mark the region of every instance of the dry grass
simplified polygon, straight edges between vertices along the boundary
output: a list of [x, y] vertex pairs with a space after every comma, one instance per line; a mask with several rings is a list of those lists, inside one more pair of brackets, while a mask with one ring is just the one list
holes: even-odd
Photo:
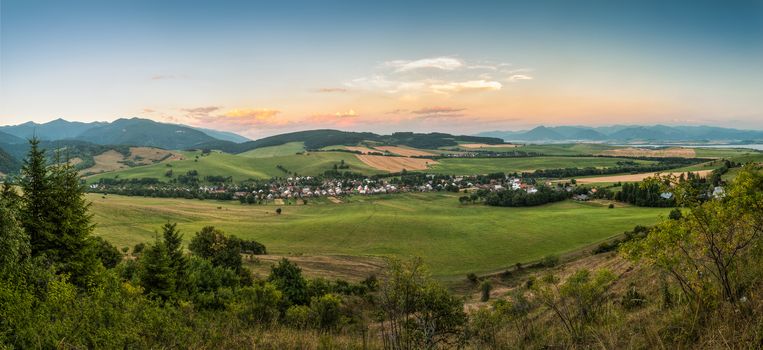
[[372, 155], [356, 155], [357, 158], [365, 164], [376, 169], [392, 172], [398, 172], [404, 170], [426, 170], [430, 166], [438, 163], [437, 161], [430, 159], [417, 158], [399, 157], [395, 157]]
[[262, 277], [267, 276], [270, 272], [270, 267], [274, 265], [283, 258], [287, 258], [290, 261], [298, 265], [302, 270], [304, 275], [310, 278], [342, 279], [357, 282], [362, 280], [372, 275], [378, 275], [381, 271], [385, 263], [383, 258], [377, 257], [370, 257], [335, 255], [256, 255], [257, 261], [245, 260], [254, 273]]
[[[583, 178], [576, 178], [576, 182], [580, 184], [604, 183], [621, 182], [636, 182], [641, 181], [656, 174], [666, 175], [669, 174], [676, 176], [680, 176], [682, 174], [686, 175], [686, 172], [674, 172], [670, 173], [643, 173], [635, 174], [617, 175]], [[692, 173], [697, 174], [701, 177], [705, 177], [713, 171], [711, 170], [701, 170], [697, 171], [692, 171]]]
[[629, 157], [675, 157], [692, 158], [696, 157], [696, 153], [694, 149], [678, 147], [673, 148], [659, 149], [633, 148], [627, 148], [608, 150], [599, 153], [598, 155], [620, 156]]
[[[135, 165], [148, 165], [163, 161], [167, 161], [184, 160], [183, 155], [179, 153], [151, 147], [130, 147], [130, 155], [126, 157], [115, 150], [110, 150], [93, 157], [95, 164], [91, 167], [80, 171], [81, 174], [95, 174], [129, 168], [130, 166], [126, 163], [131, 163]], [[74, 158], [73, 161], [79, 158]]]
[[377, 146], [376, 149], [392, 153], [398, 155], [407, 157], [420, 156], [435, 156], [435, 154], [433, 153], [416, 149], [407, 148], [395, 146]]

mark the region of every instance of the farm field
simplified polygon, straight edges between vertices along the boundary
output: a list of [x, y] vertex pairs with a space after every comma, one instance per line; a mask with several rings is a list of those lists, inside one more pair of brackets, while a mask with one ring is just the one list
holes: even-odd
[[398, 172], [405, 170], [425, 171], [429, 167], [438, 163], [438, 161], [430, 159], [390, 156], [368, 155], [356, 155], [356, 157], [366, 165], [376, 169], [388, 172]]
[[[654, 176], [657, 172], [649, 172], [646, 173], [614, 175], [590, 177], [583, 177], [575, 178], [578, 184], [605, 184], [621, 182], [635, 182], [644, 180], [646, 178]], [[713, 170], [698, 170], [692, 172], [699, 175], [701, 177], [706, 177]], [[661, 175], [666, 175], [671, 174], [675, 176], [679, 176], [682, 174], [687, 174], [684, 172], [660, 172]]]
[[340, 205], [317, 200], [304, 205], [285, 205], [281, 216], [275, 215], [275, 205], [242, 205], [236, 202], [88, 195], [97, 225], [95, 232], [120, 247], [153, 240], [161, 225], [167, 222], [176, 222], [185, 235], [186, 243], [203, 226], [212, 225], [239, 237], [258, 240], [267, 246], [270, 254], [298, 256], [337, 256], [354, 257], [367, 262], [369, 257], [390, 256], [406, 257], [421, 256], [431, 267], [433, 274], [441, 278], [461, 277], [465, 274], [497, 271], [518, 262], [530, 262], [551, 254], [573, 251], [616, 235], [637, 225], [651, 225], [669, 211], [663, 208], [643, 208], [627, 206], [608, 209], [606, 203], [586, 203], [567, 201], [537, 207], [505, 208], [480, 205], [459, 205], [457, 194], [427, 193], [370, 197], [352, 196]]
[[276, 166], [280, 165], [291, 172], [301, 175], [318, 175], [328, 170], [333, 169], [333, 165], [343, 161], [350, 166], [349, 171], [370, 174], [380, 173], [381, 171], [366, 165], [356, 158], [354, 154], [339, 152], [319, 152], [262, 158], [248, 157], [217, 152], [202, 156], [197, 152], [185, 152], [186, 159], [164, 163], [126, 169], [116, 172], [100, 174], [87, 178], [88, 182], [96, 182], [101, 178], [113, 178], [117, 176], [128, 179], [133, 178], [156, 178], [165, 181], [170, 179], [164, 176], [168, 170], [172, 169], [175, 176], [194, 170], [198, 171], [200, 178], [211, 175], [226, 176], [231, 176], [234, 181], [244, 181], [248, 179], [268, 179], [274, 177], [284, 177], [289, 175]]
[[255, 149], [238, 154], [240, 156], [254, 158], [267, 158], [272, 157], [294, 155], [298, 152], [305, 151], [304, 142], [291, 142], [276, 146], [263, 147]]
[[[564, 168], [575, 167], [606, 167], [615, 166], [624, 159], [599, 157], [552, 157], [532, 157], [510, 158], [456, 158], [442, 159], [438, 160], [439, 164], [431, 166], [428, 171], [434, 173], [463, 175], [468, 174], [484, 174], [498, 172], [514, 172], [531, 171], [539, 169]], [[637, 163], [646, 164], [653, 164], [649, 161], [636, 160]]]

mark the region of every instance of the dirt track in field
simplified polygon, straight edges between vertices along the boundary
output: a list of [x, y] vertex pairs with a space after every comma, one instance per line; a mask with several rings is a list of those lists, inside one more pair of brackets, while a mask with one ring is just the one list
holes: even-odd
[[694, 149], [677, 147], [672, 148], [660, 149], [630, 148], [614, 149], [601, 152], [600, 155], [635, 157], [675, 157], [692, 158], [696, 157], [696, 153]]
[[407, 157], [418, 156], [434, 156], [436, 154], [420, 150], [400, 147], [394, 146], [377, 146], [376, 149]]
[[[637, 174], [616, 175], [599, 177], [583, 178], [576, 178], [576, 182], [580, 184], [600, 183], [619, 182], [636, 182], [655, 175], [657, 173], [641, 173]], [[692, 171], [692, 173], [698, 174], [702, 177], [705, 177], [713, 171], [711, 170], [702, 170], [698, 171]], [[687, 174], [684, 172], [673, 172], [669, 173], [658, 173], [664, 175], [671, 174], [675, 176], [679, 176], [682, 174]]]
[[437, 164], [438, 162], [430, 159], [386, 156], [370, 155], [355, 155], [358, 159], [367, 165], [377, 169], [392, 172], [398, 172], [404, 170], [426, 170], [429, 165]]

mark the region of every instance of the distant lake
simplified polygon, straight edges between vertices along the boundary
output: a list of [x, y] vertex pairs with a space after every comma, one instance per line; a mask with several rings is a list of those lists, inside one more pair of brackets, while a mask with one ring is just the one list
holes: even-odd
[[629, 145], [619, 145], [617, 146], [630, 147], [648, 147], [652, 148], [661, 147], [679, 147], [702, 148], [742, 148], [763, 151], [763, 144], [755, 144], [733, 145], [692, 145], [670, 144], [659, 145], [651, 144], [644, 145], [640, 144], [633, 144]]

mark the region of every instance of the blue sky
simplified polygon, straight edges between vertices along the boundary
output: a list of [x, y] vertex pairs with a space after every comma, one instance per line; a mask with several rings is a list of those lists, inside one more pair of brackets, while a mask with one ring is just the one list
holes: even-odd
[[136, 116], [234, 131], [253, 137], [294, 130], [323, 127], [386, 132], [403, 130], [472, 132], [495, 129], [518, 129], [539, 124], [710, 124], [763, 129], [763, 1], [352, 1], [75, 1], [0, 0], [0, 125], [32, 120], [42, 122], [58, 118], [87, 121]]

